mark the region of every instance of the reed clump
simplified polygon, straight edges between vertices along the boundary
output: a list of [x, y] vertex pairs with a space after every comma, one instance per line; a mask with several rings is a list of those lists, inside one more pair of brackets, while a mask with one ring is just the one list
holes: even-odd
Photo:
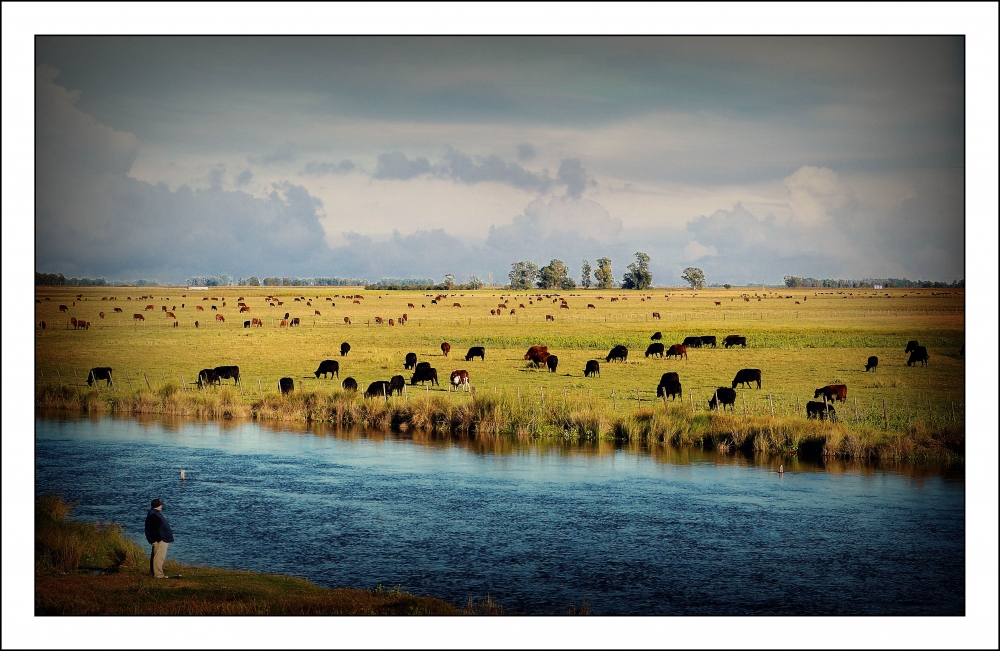
[[37, 572], [75, 572], [81, 569], [99, 569], [115, 572], [138, 567], [144, 556], [143, 550], [125, 536], [123, 528], [118, 525], [70, 521], [66, 519], [76, 505], [52, 495], [42, 495], [35, 500], [35, 563]]

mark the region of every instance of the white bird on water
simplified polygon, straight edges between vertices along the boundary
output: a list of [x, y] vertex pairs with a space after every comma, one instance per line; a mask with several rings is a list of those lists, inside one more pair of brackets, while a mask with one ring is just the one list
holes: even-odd
[[[783, 474], [783, 464], [779, 464], [779, 468], [778, 472], [779, 474]], [[183, 477], [183, 470], [182, 472], [182, 479]]]
[[185, 470], [181, 469], [180, 472], [180, 478], [181, 480], [185, 480]]

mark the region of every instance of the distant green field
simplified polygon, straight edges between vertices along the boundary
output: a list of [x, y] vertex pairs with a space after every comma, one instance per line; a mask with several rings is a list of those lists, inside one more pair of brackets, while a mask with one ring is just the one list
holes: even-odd
[[[908, 420], [935, 427], [964, 421], [964, 290], [843, 290], [734, 288], [703, 290], [512, 292], [496, 289], [450, 293], [434, 305], [435, 292], [375, 291], [338, 287], [232, 287], [195, 290], [180, 288], [82, 288], [38, 287], [35, 324], [45, 320], [47, 328], [36, 330], [36, 383], [84, 386], [90, 367], [112, 366], [119, 389], [183, 385], [192, 392], [199, 368], [238, 364], [243, 377], [242, 400], [252, 401], [275, 388], [279, 377], [293, 377], [297, 390], [330, 392], [351, 375], [363, 390], [371, 381], [411, 375], [402, 369], [405, 354], [412, 351], [438, 369], [441, 387], [408, 386], [407, 395], [447, 394], [450, 371], [467, 369], [476, 391], [586, 400], [597, 408], [619, 411], [650, 406], [662, 372], [679, 372], [686, 406], [703, 412], [715, 387], [729, 385], [740, 368], [761, 368], [764, 388], [738, 391], [737, 409], [752, 414], [799, 415], [817, 387], [835, 383], [848, 384], [848, 405], [836, 407], [851, 422], [858, 419], [879, 424], [887, 413], [893, 428], [902, 428]], [[690, 349], [687, 361], [646, 358], [642, 355], [656, 330], [667, 346], [688, 336], [717, 335], [719, 348]], [[557, 373], [530, 367], [523, 357], [526, 348], [537, 343], [560, 357]], [[928, 367], [907, 367], [903, 349], [909, 339], [917, 339], [931, 354]], [[316, 379], [313, 373], [324, 358], [340, 361], [340, 379]], [[629, 347], [628, 363], [606, 363], [604, 357], [617, 343]], [[724, 350], [720, 342], [728, 333], [746, 335], [749, 347]], [[582, 370], [589, 359], [601, 360], [601, 378], [585, 378]], [[486, 346], [486, 360], [464, 361], [467, 348]], [[278, 327], [285, 313], [301, 319], [300, 327]], [[863, 366], [870, 355], [879, 356], [878, 372], [866, 373]], [[91, 322], [88, 330], [71, 330], [70, 317]], [[244, 329], [243, 321], [260, 317], [264, 327]], [[340, 358], [340, 342], [351, 343], [350, 355]], [[451, 343], [451, 357], [441, 355], [441, 342]], [[405, 325], [387, 325], [405, 313], [409, 318]], [[469, 394], [452, 394], [448, 400], [467, 401]], [[239, 297], [251, 310], [239, 314]], [[161, 307], [176, 314], [177, 328]], [[266, 295], [284, 303], [270, 308]], [[363, 295], [357, 304], [344, 295]], [[559, 297], [566, 298], [569, 308], [560, 308]], [[135, 312], [146, 320], [133, 322]]]

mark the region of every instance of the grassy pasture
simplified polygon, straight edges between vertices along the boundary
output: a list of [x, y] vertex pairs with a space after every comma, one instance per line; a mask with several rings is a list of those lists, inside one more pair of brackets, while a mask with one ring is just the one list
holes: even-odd
[[[888, 414], [890, 430], [964, 426], [964, 294], [962, 290], [867, 290], [742, 288], [701, 290], [517, 292], [495, 289], [450, 292], [437, 305], [431, 302], [438, 292], [376, 291], [339, 287], [232, 287], [195, 290], [180, 288], [84, 288], [37, 287], [35, 322], [46, 321], [46, 330], [36, 329], [36, 384], [85, 391], [87, 371], [94, 366], [113, 366], [118, 391], [198, 391], [193, 383], [200, 368], [236, 364], [244, 381], [234, 399], [249, 404], [274, 391], [279, 377], [293, 377], [297, 390], [329, 395], [341, 382], [312, 376], [321, 359], [340, 361], [340, 379], [353, 376], [363, 390], [369, 382], [404, 374], [403, 357], [411, 350], [438, 370], [441, 387], [407, 387], [407, 398], [436, 395], [455, 404], [471, 401], [471, 395], [448, 393], [447, 380], [452, 370], [466, 369], [478, 394], [517, 395], [549, 404], [561, 400], [623, 417], [631, 410], [651, 408], [661, 373], [679, 372], [687, 410], [701, 413], [716, 386], [729, 386], [739, 368], [761, 368], [764, 388], [738, 390], [737, 411], [752, 416], [774, 416], [804, 419], [804, 408], [816, 388], [833, 383], [848, 384], [848, 405], [836, 405], [843, 424], [883, 428]], [[654, 331], [662, 332], [664, 345], [681, 342], [685, 336], [717, 335], [719, 348], [690, 349], [687, 361], [643, 357]], [[557, 373], [532, 368], [522, 359], [526, 348], [539, 343], [560, 357]], [[907, 367], [903, 349], [910, 338], [929, 348], [929, 366]], [[603, 358], [616, 343], [629, 347], [628, 363], [606, 363]], [[727, 333], [747, 336], [748, 347], [725, 350], [720, 342]], [[582, 371], [588, 359], [601, 360], [601, 378], [585, 378]], [[464, 361], [465, 350], [474, 345], [486, 346], [486, 360]], [[68, 329], [70, 316], [91, 322], [89, 330]], [[301, 319], [300, 327], [278, 327], [285, 313]], [[863, 371], [869, 355], [880, 357], [877, 373]], [[263, 319], [264, 327], [245, 329], [242, 323], [252, 317]], [[405, 326], [387, 324], [405, 313], [410, 317]], [[241, 296], [251, 311], [241, 315], [236, 304]], [[338, 354], [344, 340], [353, 347], [346, 358]], [[176, 315], [178, 327], [161, 311], [164, 305]], [[445, 359], [439, 347], [446, 340], [453, 348]], [[273, 296], [284, 305], [270, 307], [264, 297]], [[501, 302], [507, 305], [500, 316], [489, 315]], [[557, 296], [566, 298], [570, 309], [560, 309]], [[134, 324], [132, 314], [143, 313], [145, 321]], [[344, 295], [364, 295], [357, 304]]]

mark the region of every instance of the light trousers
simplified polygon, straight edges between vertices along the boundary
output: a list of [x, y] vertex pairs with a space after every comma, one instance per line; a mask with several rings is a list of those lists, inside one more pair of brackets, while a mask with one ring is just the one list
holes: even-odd
[[169, 543], [163, 541], [152, 543], [152, 551], [150, 561], [150, 573], [156, 578], [166, 578], [163, 570], [163, 566], [167, 555], [167, 551]]

